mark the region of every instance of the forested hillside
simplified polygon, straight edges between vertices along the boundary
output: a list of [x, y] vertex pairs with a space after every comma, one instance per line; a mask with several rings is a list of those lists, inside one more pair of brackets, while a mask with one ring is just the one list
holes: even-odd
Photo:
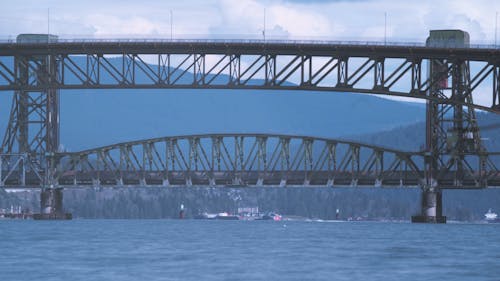
[[[420, 193], [419, 189], [389, 188], [239, 188], [220, 188], [194, 187], [192, 188], [141, 188], [65, 189], [64, 194], [64, 208], [78, 218], [177, 218], [181, 203], [186, 206], [186, 217], [191, 218], [200, 212], [235, 212], [238, 207], [259, 207], [260, 212], [273, 211], [288, 216], [297, 216], [306, 218], [335, 219], [335, 211], [338, 207], [342, 219], [352, 218], [406, 220], [419, 211], [419, 200]], [[469, 191], [445, 190], [443, 198], [444, 212], [451, 220], [474, 221], [481, 220], [487, 209], [500, 210], [500, 189], [495, 189]], [[0, 207], [20, 206], [39, 211], [39, 192], [20, 192], [10, 195], [0, 190]]]

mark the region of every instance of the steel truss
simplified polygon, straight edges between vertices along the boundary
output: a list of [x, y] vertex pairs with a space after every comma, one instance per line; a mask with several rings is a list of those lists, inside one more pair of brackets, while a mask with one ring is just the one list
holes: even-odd
[[[0, 90], [41, 91], [48, 88], [55, 89], [166, 88], [265, 89], [334, 91], [368, 93], [429, 99], [442, 104], [463, 105], [490, 111], [499, 110], [500, 98], [500, 51], [485, 49], [450, 49], [431, 47], [316, 44], [267, 44], [224, 42], [90, 42], [84, 43], [19, 44], [0, 44]], [[472, 104], [449, 95], [432, 95], [426, 94], [433, 89], [436, 79], [428, 75], [425, 67], [433, 60], [447, 61], [455, 68], [463, 64], [475, 64], [474, 73], [470, 73], [469, 95], [491, 94], [491, 105]], [[44, 80], [33, 85], [25, 82], [10, 61], [16, 60], [33, 61], [33, 56], [53, 56], [60, 79]], [[43, 73], [47, 69], [38, 69], [40, 76], [50, 77], [53, 73]], [[455, 81], [450, 70], [447, 77], [452, 85]], [[483, 93], [486, 88], [490, 93]]]
[[[0, 153], [1, 167], [0, 182], [1, 186], [114, 185], [288, 185], [360, 186], [395, 185], [448, 188], [479, 188], [499, 185], [497, 154], [486, 152], [481, 143], [474, 110], [479, 109], [499, 113], [500, 106], [500, 51], [484, 49], [450, 49], [430, 47], [313, 44], [273, 44], [225, 42], [79, 42], [75, 43], [18, 43], [0, 44], [0, 90], [15, 91], [9, 124]], [[174, 137], [122, 144], [84, 152], [68, 154], [57, 153], [59, 142], [59, 110], [58, 91], [62, 89], [164, 89], [168, 88], [306, 90], [370, 93], [428, 99], [427, 126], [427, 147], [424, 153], [408, 153], [354, 143], [303, 137], [254, 135], [214, 135]], [[473, 97], [491, 88], [491, 103], [487, 105], [474, 103]]]
[[[427, 105], [427, 168], [428, 175], [425, 187], [429, 189], [440, 188], [437, 179], [440, 174], [446, 173], [451, 170], [455, 171], [457, 176], [455, 180], [460, 181], [464, 178], [464, 174], [470, 167], [466, 154], [484, 155], [486, 150], [482, 144], [478, 125], [473, 105], [472, 89], [470, 75], [470, 66], [468, 62], [460, 60], [451, 61], [435, 59], [430, 62], [429, 68], [431, 72], [429, 76], [433, 79], [429, 94], [434, 97], [447, 96], [461, 104], [443, 104], [430, 100]], [[487, 157], [479, 157], [479, 172], [484, 171], [488, 161]], [[469, 104], [466, 108], [462, 103]], [[455, 185], [460, 185], [459, 181]], [[451, 76], [451, 85], [449, 82]]]
[[[0, 149], [2, 163], [7, 163], [7, 167], [12, 163], [16, 163], [15, 167], [23, 169], [19, 173], [21, 185], [25, 185], [25, 177], [26, 171], [40, 179], [40, 174], [45, 175], [44, 184], [53, 186], [51, 170], [41, 171], [50, 167], [50, 157], [57, 151], [59, 144], [59, 91], [54, 85], [59, 83], [58, 70], [59, 63], [53, 55], [45, 56], [15, 56], [12, 62], [13, 69], [8, 71], [15, 73], [17, 81], [24, 86], [15, 90], [12, 105], [8, 126]], [[0, 177], [2, 183], [11, 176], [12, 167], [9, 167], [5, 179]]]
[[[280, 135], [223, 134], [225, 135], [204, 135], [169, 137], [124, 143], [73, 153], [56, 153], [55, 183], [60, 186], [188, 186], [196, 185], [215, 186], [398, 186], [421, 186], [425, 184], [426, 174], [424, 167], [425, 152], [403, 152], [380, 147], [351, 142], [328, 139]], [[467, 155], [471, 162], [476, 162], [476, 168], [472, 165], [463, 174], [451, 170], [440, 174], [437, 180], [441, 188], [483, 188], [489, 186], [499, 186], [500, 171], [491, 160], [486, 164], [487, 169], [482, 170], [477, 159], [483, 157], [500, 160], [497, 154], [491, 155]], [[15, 162], [13, 157], [9, 164], [10, 172], [3, 177], [1, 183], [5, 186], [38, 186], [44, 176], [26, 172], [20, 174], [19, 164], [30, 162]], [[4, 171], [7, 163], [2, 160]]]

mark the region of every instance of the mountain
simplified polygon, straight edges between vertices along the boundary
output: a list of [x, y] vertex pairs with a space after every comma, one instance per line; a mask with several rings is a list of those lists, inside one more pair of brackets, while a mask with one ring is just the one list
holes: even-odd
[[[425, 119], [424, 107], [420, 104], [400, 102], [369, 95], [331, 92], [235, 90], [67, 90], [61, 91], [61, 143], [67, 150], [72, 151], [126, 141], [173, 135], [209, 133], [275, 133], [330, 137], [338, 137], [372, 133], [414, 123]], [[8, 120], [12, 94], [2, 93], [0, 97], [0, 116], [4, 116], [0, 125], [0, 134], [4, 133]], [[112, 64], [119, 66], [121, 59], [111, 59]], [[77, 62], [83, 64], [83, 59], [78, 57]], [[103, 76], [103, 82], [112, 78]], [[146, 77], [137, 76], [138, 82]], [[224, 75], [219, 80], [228, 79]], [[73, 80], [77, 78], [70, 77], [66, 79]]]
[[[348, 136], [346, 138], [366, 143], [388, 147], [405, 151], [418, 151], [425, 147], [425, 122], [416, 122], [416, 123], [404, 126], [399, 126], [389, 130], [381, 131], [376, 133], [360, 134]], [[480, 112], [476, 114], [478, 125], [480, 129], [480, 134], [483, 144], [487, 150], [493, 152], [493, 151], [500, 152], [500, 114], [486, 113]]]
[[375, 97], [338, 93], [284, 92], [264, 92], [245, 90], [229, 90], [225, 91], [205, 90], [185, 90], [177, 91], [170, 90], [152, 92], [128, 91], [124, 93], [117, 91], [109, 91], [105, 93], [63, 93], [61, 100], [61, 142], [70, 149], [74, 150], [130, 140], [175, 135], [209, 133], [275, 133], [329, 137], [339, 137], [352, 134], [370, 133], [416, 122], [424, 118], [423, 110], [410, 104], [404, 104]]

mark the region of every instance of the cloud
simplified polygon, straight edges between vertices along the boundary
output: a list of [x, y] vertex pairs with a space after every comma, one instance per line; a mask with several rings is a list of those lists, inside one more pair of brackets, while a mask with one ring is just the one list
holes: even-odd
[[155, 23], [151, 21], [146, 18], [135, 16], [130, 18], [126, 18], [101, 14], [90, 15], [85, 18], [85, 22], [90, 23], [94, 30], [95, 30], [94, 34], [99, 36], [100, 35], [124, 35], [145, 34], [143, 35], [157, 34], [160, 29], [160, 25]]
[[118, 37], [141, 34], [147, 37], [170, 36], [170, 11], [174, 11], [174, 34], [180, 37], [187, 34], [193, 37], [240, 37], [260, 38], [262, 34], [264, 14], [266, 8], [266, 29], [269, 36], [304, 39], [361, 40], [381, 40], [384, 32], [384, 13], [387, 13], [387, 34], [389, 40], [412, 41], [424, 41], [429, 29], [460, 28], [469, 31], [472, 40], [489, 41], [493, 42], [495, 25], [495, 11], [500, 11], [500, 1], [490, 0], [440, 0], [405, 1], [389, 0], [327, 0], [323, 1], [315, 0], [189, 0], [180, 1], [124, 0], [118, 5], [113, 1], [98, 0], [76, 1], [52, 0], [46, 1], [24, 0], [2, 2], [2, 16], [0, 20], [0, 36], [15, 35], [22, 32], [44, 33], [47, 29], [47, 7], [51, 8], [51, 30], [56, 33], [70, 35], [90, 34], [94, 36], [114, 35]]
[[283, 2], [295, 3], [300, 4], [320, 4], [329, 3], [348, 2], [363, 2], [374, 1], [372, 0], [284, 0]]
[[451, 25], [455, 28], [465, 30], [472, 34], [474, 34], [475, 39], [483, 40], [486, 39], [486, 34], [479, 21], [472, 19], [466, 15], [464, 14], [455, 14], [451, 19], [450, 27]]
[[276, 25], [282, 26], [286, 30], [293, 36], [305, 37], [308, 36], [328, 36], [331, 32], [331, 25], [327, 17], [312, 10], [303, 10], [293, 6], [283, 6], [277, 5], [271, 7], [269, 13], [269, 21], [271, 26]]
[[279, 25], [274, 25], [274, 27], [270, 29], [266, 29], [266, 35], [268, 35], [274, 38], [281, 38], [286, 39], [284, 38], [289, 38], [290, 34], [290, 33], [281, 26]]
[[323, 15], [312, 9], [306, 10], [297, 5], [291, 5], [280, 2], [274, 2], [269, 5], [265, 5], [262, 1], [250, 0], [232, 1], [230, 0], [220, 1], [219, 11], [220, 10], [221, 21], [220, 26], [216, 26], [212, 30], [222, 31], [224, 25], [231, 33], [252, 34], [261, 34], [264, 27], [264, 18], [265, 16], [266, 34], [270, 35], [299, 37], [310, 36], [324, 36], [330, 34], [330, 24], [328, 19]]

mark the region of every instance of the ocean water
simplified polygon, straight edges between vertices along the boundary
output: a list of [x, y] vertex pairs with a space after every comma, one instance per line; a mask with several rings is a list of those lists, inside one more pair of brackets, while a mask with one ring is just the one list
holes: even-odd
[[0, 224], [0, 280], [176, 280], [413, 280], [500, 280], [500, 224], [452, 224], [440, 225], [368, 222], [218, 221], [188, 220], [102, 220], [36, 221], [2, 220]]

